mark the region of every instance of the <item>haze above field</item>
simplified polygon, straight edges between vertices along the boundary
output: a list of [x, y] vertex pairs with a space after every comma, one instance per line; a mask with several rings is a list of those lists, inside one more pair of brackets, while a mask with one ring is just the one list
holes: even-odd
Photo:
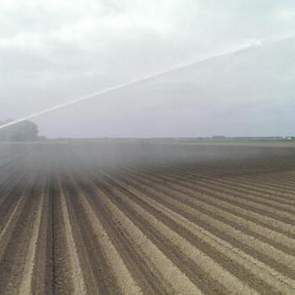
[[[176, 64], [232, 49], [251, 42], [268, 40], [295, 34], [295, 1], [244, 1], [198, 1], [194, 0], [138, 1], [35, 1], [3, 0], [1, 4], [0, 29], [0, 120], [20, 117], [85, 94], [171, 67]], [[41, 133], [50, 137], [110, 137], [203, 136], [219, 134], [230, 136], [252, 136], [295, 135], [295, 128], [293, 122], [294, 111], [295, 69], [295, 38], [290, 38], [274, 43], [265, 42], [262, 47], [211, 60], [147, 83], [129, 88], [46, 116], [35, 121], [40, 125]]]

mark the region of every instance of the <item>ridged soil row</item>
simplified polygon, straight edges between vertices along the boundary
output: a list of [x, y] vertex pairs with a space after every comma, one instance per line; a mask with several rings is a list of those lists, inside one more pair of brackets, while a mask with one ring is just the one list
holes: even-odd
[[81, 200], [82, 204], [90, 219], [95, 231], [97, 235], [98, 240], [102, 246], [107, 260], [116, 279], [119, 288], [122, 294], [139, 294], [143, 294], [143, 292], [139, 285], [133, 277], [127, 266], [117, 250], [99, 219], [89, 202], [87, 202], [84, 196]]
[[[238, 209], [238, 214], [243, 213], [248, 219], [252, 219], [256, 222], [272, 229], [275, 229], [282, 233], [284, 233], [293, 238], [295, 235], [293, 220], [272, 214], [268, 211], [260, 208], [256, 208], [255, 204], [249, 206], [247, 202], [236, 201], [235, 197], [224, 194], [217, 192], [212, 189], [196, 185], [191, 184], [186, 181], [180, 181], [174, 178], [169, 177], [169, 179], [165, 179], [166, 183], [170, 183], [176, 191], [184, 192], [197, 197], [206, 195], [210, 201], [212, 197], [216, 203], [231, 210], [235, 210]], [[159, 178], [165, 177], [162, 174]], [[156, 181], [156, 177], [153, 177], [154, 181]], [[146, 179], [147, 175], [143, 178]], [[150, 174], [148, 177], [152, 177]]]
[[[234, 241], [232, 237], [223, 237], [225, 236], [224, 232], [223, 232], [217, 229], [220, 227], [220, 223], [217, 223], [217, 226], [213, 227], [212, 224], [208, 223], [207, 217], [203, 220], [198, 217], [197, 219], [195, 216], [197, 214], [187, 214], [187, 213], [180, 210], [178, 209], [182, 207], [182, 205], [180, 204], [175, 204], [175, 207], [171, 206], [171, 204], [167, 203], [167, 200], [163, 200], [163, 199], [159, 193], [153, 194], [149, 190], [146, 195], [150, 197], [154, 195], [154, 199], [162, 203], [163, 202], [165, 207], [169, 208], [183, 216], [184, 216], [191, 221], [201, 225], [202, 227], [215, 235], [219, 236], [220, 239], [224, 239], [230, 241], [233, 246], [239, 248], [241, 248], [241, 242], [235, 240]], [[269, 269], [270, 274], [271, 273], [276, 273], [276, 276], [281, 277], [283, 281], [287, 281], [287, 284], [293, 285], [293, 281], [291, 280], [287, 277], [280, 275], [271, 269]], [[243, 250], [251, 256], [252, 256], [256, 257], [255, 253], [252, 248], [250, 250], [243, 246]], [[128, 188], [132, 188], [136, 186], [135, 185], [130, 186], [132, 185], [128, 186]], [[264, 265], [264, 268], [266, 269], [270, 268], [266, 265]], [[188, 211], [190, 210], [189, 208]], [[246, 249], [247, 251], [244, 250]]]
[[[39, 204], [35, 211], [34, 222], [32, 229], [31, 236], [28, 247], [28, 250], [25, 257], [25, 261], [21, 281], [19, 285], [19, 294], [26, 295], [30, 295], [34, 293], [40, 292], [42, 290], [33, 288], [33, 278], [35, 282], [44, 275], [45, 269], [40, 268], [40, 261], [36, 260], [38, 250], [42, 250], [38, 246], [38, 240], [40, 239], [42, 218], [44, 214], [45, 206], [45, 195], [44, 179], [40, 179], [38, 184], [38, 188], [33, 194], [35, 199], [34, 201]], [[46, 260], [46, 255], [45, 257], [41, 257]], [[38, 271], [35, 271], [37, 267]]]
[[70, 263], [71, 283], [73, 286], [73, 294], [79, 294], [79, 292], [82, 294], [100, 294], [98, 290], [98, 285], [95, 276], [95, 274], [91, 266], [91, 257], [89, 256], [86, 242], [83, 237], [81, 227], [78, 222], [85, 222], [79, 220], [77, 215], [71, 203], [71, 198], [81, 198], [76, 193], [74, 194], [72, 189], [68, 189], [68, 181], [66, 185], [62, 183], [62, 187], [63, 201], [63, 213], [64, 219], [68, 215], [68, 220], [65, 219], [66, 228], [67, 250], [67, 256]]
[[175, 167], [174, 173], [172, 170], [168, 171], [175, 175], [175, 173], [184, 177], [189, 177], [189, 173], [196, 180], [200, 178], [203, 179], [218, 179], [218, 178], [223, 180], [232, 179], [232, 182], [242, 183], [243, 182], [248, 185], [253, 189], [260, 189], [265, 190], [270, 193], [277, 192], [275, 193], [280, 195], [288, 197], [293, 200], [292, 196], [294, 196], [294, 185], [288, 186], [287, 183], [288, 179], [294, 180], [294, 177], [292, 177], [292, 171], [283, 172], [281, 171], [272, 172], [266, 171], [266, 173], [250, 175], [236, 175], [230, 176], [225, 174], [218, 176], [214, 175], [209, 177], [208, 175], [200, 173], [201, 172], [194, 167], [187, 168], [189, 167], [183, 168]]
[[[167, 183], [164, 190], [162, 186], [159, 187], [160, 191], [169, 195], [182, 202], [190, 207], [195, 209], [210, 217], [214, 220], [218, 220], [225, 224], [229, 225], [236, 230], [243, 232], [249, 236], [249, 243], [254, 238], [272, 246], [293, 257], [295, 256], [295, 240], [287, 236], [260, 225], [252, 221], [247, 219], [247, 215], [242, 217], [229, 211], [224, 210], [224, 208], [220, 208], [216, 202], [212, 201], [210, 203], [210, 197], [202, 195], [196, 197], [191, 195], [189, 191], [184, 190], [178, 191], [173, 188], [172, 190], [173, 180], [171, 183]], [[153, 179], [153, 188], [157, 188], [157, 183]]]
[[58, 177], [59, 193], [60, 198], [65, 240], [65, 245], [64, 250], [61, 254], [67, 262], [67, 266], [64, 270], [67, 275], [67, 284], [71, 286], [68, 292], [61, 294], [118, 294], [112, 293], [114, 289], [112, 285], [112, 276], [108, 276], [108, 267], [105, 267], [104, 258], [101, 254], [100, 247], [96, 245], [93, 231], [90, 230], [92, 225], [88, 222], [88, 217], [80, 203], [81, 196], [79, 191], [77, 191], [75, 182], [72, 175], [75, 170], [71, 165], [71, 157], [68, 153], [64, 158], [66, 165], [60, 168]]
[[[179, 219], [171, 218], [170, 214], [165, 214], [157, 209], [160, 207], [154, 207], [150, 205], [150, 200], [147, 200], [151, 197], [148, 193], [142, 200], [135, 193], [125, 189], [117, 183], [116, 185], [112, 182], [110, 185], [110, 190], [120, 187], [121, 193], [124, 192], [124, 196], [128, 196], [134, 202], [139, 202], [139, 206], [140, 206], [147, 210], [159, 220], [173, 231], [177, 232], [179, 236], [189, 241], [194, 247], [202, 252], [203, 257], [208, 256], [207, 263], [203, 263], [201, 266], [197, 264], [195, 270], [199, 267], [199, 269], [206, 268], [198, 271], [194, 274], [196, 278], [205, 272], [205, 274], [201, 277], [206, 278], [203, 283], [209, 284], [205, 280], [216, 280], [221, 279], [220, 284], [225, 284], [226, 292], [236, 292], [237, 289], [241, 291], [242, 290], [249, 294], [248, 284], [259, 292], [269, 292], [265, 294], [276, 294], [276, 288], [277, 282], [272, 286], [268, 285], [268, 283], [272, 284], [271, 280], [266, 283], [263, 279], [259, 278], [261, 275], [261, 268], [255, 273], [253, 273], [253, 265], [246, 267], [244, 266], [248, 263], [247, 259], [242, 259], [243, 263], [231, 260], [233, 255], [231, 248], [220, 247], [220, 244], [216, 243], [212, 246], [213, 240], [209, 244], [203, 236], [202, 237], [198, 236], [199, 231], [194, 232], [188, 231], [183, 225], [179, 224], [178, 225]], [[187, 251], [181, 251], [178, 247], [178, 252], [183, 253], [182, 261], [188, 262], [189, 257], [185, 258]], [[226, 281], [217, 270], [221, 269], [218, 265], [222, 266], [222, 273], [227, 277]], [[290, 287], [284, 282], [278, 282], [282, 284], [281, 288], [286, 288], [289, 290]], [[194, 262], [200, 261], [201, 256], [196, 255]], [[206, 264], [211, 260], [215, 266], [211, 268], [210, 264]], [[126, 200], [125, 198], [121, 200], [121, 204], [126, 204]], [[136, 217], [136, 210], [129, 216]], [[163, 240], [165, 235], [165, 231], [161, 232]], [[215, 281], [211, 286], [215, 286], [219, 283]], [[166, 205], [161, 203], [167, 211], [168, 207]], [[167, 245], [162, 251], [167, 251]], [[273, 275], [266, 273], [268, 275], [273, 279]], [[158, 197], [152, 199], [157, 202]], [[210, 287], [215, 291], [216, 293], [216, 288]], [[214, 276], [209, 275], [216, 272]], [[193, 280], [194, 276], [189, 278]], [[227, 275], [229, 271], [231, 275]], [[177, 216], [182, 216], [182, 213]], [[170, 243], [174, 241], [171, 239]]]
[[4, 253], [8, 243], [10, 241], [13, 231], [22, 212], [25, 201], [25, 200], [24, 196], [23, 198], [19, 198], [16, 202], [14, 207], [7, 219], [1, 230], [0, 237], [0, 260]]
[[[97, 221], [93, 219], [92, 213], [86, 205], [85, 206], [84, 196], [71, 176], [67, 175], [66, 177], [66, 184], [63, 185], [65, 200], [70, 220], [72, 236], [69, 247], [71, 251], [75, 251], [75, 261], [72, 261], [72, 276], [74, 280], [76, 276], [79, 276], [79, 286], [75, 286], [75, 293], [78, 289], [82, 289], [82, 292], [86, 291], [86, 294], [109, 294], [114, 291], [110, 285], [112, 280], [116, 286], [117, 279], [113, 279], [113, 274], [106, 278], [111, 272], [109, 262], [105, 263], [106, 251], [102, 254], [100, 242], [100, 239], [105, 239], [106, 237], [104, 233], [97, 232]], [[80, 265], [73, 270], [74, 264]], [[80, 277], [80, 269], [84, 275]], [[89, 239], [91, 239], [91, 243], [89, 247]], [[119, 292], [117, 287], [115, 287], [117, 293]], [[87, 223], [83, 227], [82, 223]], [[85, 233], [85, 229], [89, 232]]]
[[215, 183], [221, 184], [224, 185], [229, 188], [245, 193], [257, 196], [265, 200], [271, 200], [277, 203], [289, 206], [295, 206], [295, 199], [291, 199], [293, 195], [294, 197], [295, 185], [293, 193], [282, 193], [278, 190], [276, 188], [272, 188], [269, 186], [267, 186], [263, 188], [259, 187], [255, 182], [255, 179], [252, 180], [252, 182], [246, 183], [241, 180], [235, 178], [231, 179], [225, 178], [221, 178], [217, 179], [214, 179]]
[[275, 179], [269, 179], [266, 181], [265, 182], [266, 185], [270, 187], [275, 186], [277, 190], [283, 193], [293, 200], [294, 200], [294, 189], [295, 181], [293, 173], [293, 171], [288, 173], [290, 174], [289, 175], [285, 175], [275, 181]]
[[2, 182], [1, 185], [0, 208], [0, 259], [3, 253], [12, 234], [14, 228], [22, 211], [26, 199], [25, 197], [29, 190], [32, 189], [33, 183], [32, 176], [30, 177], [22, 172], [17, 172], [13, 168], [10, 172], [4, 171], [4, 176], [1, 177]]
[[[255, 190], [255, 184], [253, 184], [253, 189], [245, 187], [238, 182], [228, 182], [225, 180], [213, 180], [207, 182], [211, 184], [218, 186], [225, 191], [229, 190], [247, 199], [255, 201], [255, 199], [257, 203], [268, 205], [272, 207], [277, 208], [283, 211], [288, 212], [292, 215], [295, 211], [295, 201], [285, 196], [281, 196], [277, 191], [273, 190], [272, 193], [265, 191], [259, 191]], [[295, 192], [295, 187], [294, 189], [293, 196]]]
[[237, 220], [236, 216], [229, 215], [218, 208], [218, 206], [210, 206], [210, 201], [208, 205], [208, 196], [207, 198], [203, 196], [194, 198], [189, 195], [190, 191], [183, 190], [175, 192], [175, 185], [171, 180], [171, 183], [166, 183], [165, 187], [157, 185], [155, 179], [151, 182], [147, 182], [147, 176], [145, 178], [146, 189], [150, 189], [151, 186], [157, 187], [161, 192], [185, 203], [189, 206], [210, 217], [213, 221], [218, 220], [231, 227], [226, 230], [227, 235], [231, 232], [235, 233], [235, 231], [241, 231], [247, 235], [247, 237], [244, 242], [252, 243], [254, 239], [261, 247], [261, 253], [265, 252], [265, 248], [268, 244], [270, 246], [266, 250], [271, 251], [271, 258], [276, 252], [277, 254], [276, 259], [282, 262], [286, 260], [289, 261], [288, 265], [292, 265], [293, 258], [295, 253], [294, 248], [295, 240], [281, 234], [262, 228], [256, 224], [240, 218]]
[[[30, 247], [35, 248], [34, 252], [34, 265], [32, 271], [31, 278], [26, 285], [29, 286], [27, 294], [37, 295], [41, 294], [48, 295], [53, 295], [52, 285], [53, 281], [52, 274], [52, 212], [51, 199], [49, 193], [49, 177], [45, 174], [43, 177], [43, 183], [40, 207], [43, 203], [41, 216], [37, 215], [36, 221], [39, 225], [38, 235], [37, 239], [31, 240], [32, 246]], [[37, 231], [35, 228], [35, 235]]]
[[[96, 195], [87, 196], [87, 192], [85, 196], [84, 193], [77, 183], [73, 184], [79, 195], [79, 199], [81, 206], [81, 210], [85, 210], [90, 223], [96, 235], [96, 240], [101, 246], [105, 257], [108, 263], [122, 294], [138, 295], [143, 294], [141, 289], [133, 277], [120, 254], [116, 247], [113, 243], [110, 236], [110, 231], [105, 230], [105, 227], [101, 221], [101, 211], [97, 214], [98, 210], [95, 207], [93, 203], [93, 199], [96, 198]], [[130, 262], [131, 260], [133, 264], [131, 270], [134, 271], [136, 266], [134, 262], [134, 257], [129, 256]], [[112, 216], [108, 216], [108, 220], [112, 218]], [[116, 237], [118, 234], [116, 232]]]
[[[188, 229], [192, 231], [192, 235], [196, 234], [201, 235], [203, 240], [211, 239], [211, 243], [216, 244], [223, 247], [221, 251], [227, 252], [227, 253], [234, 261], [238, 261], [244, 265], [247, 269], [258, 277], [263, 279], [271, 284], [277, 291], [274, 290], [268, 294], [279, 293], [284, 290], [284, 294], [293, 294], [294, 290], [294, 283], [290, 281], [276, 272], [262, 264], [251, 256], [247, 255], [238, 249], [232, 247], [232, 245], [228, 243], [217, 237], [209, 231], [204, 230], [201, 223], [201, 227], [195, 223], [192, 223], [188, 218], [181, 215], [170, 209], [164, 205], [158, 202], [158, 197], [153, 200], [149, 199], [150, 194], [145, 195], [138, 191], [132, 186], [129, 185], [127, 189], [137, 194], [137, 196], [142, 195], [142, 200], [150, 204], [154, 204], [153, 206], [158, 209], [163, 208], [163, 212], [166, 211], [167, 216], [174, 218], [177, 222], [181, 220], [181, 223], [185, 225]], [[182, 234], [185, 231], [181, 230]]]
[[[290, 196], [294, 189], [294, 187], [291, 183], [294, 179], [294, 175], [292, 169], [287, 171], [280, 171], [273, 173], [267, 173], [260, 175], [247, 175], [235, 176], [228, 179], [237, 179], [237, 181], [243, 183], [248, 186], [252, 184], [258, 189], [267, 190], [268, 192], [275, 191], [279, 194], [283, 196]], [[226, 179], [228, 177], [221, 177]]]
[[55, 173], [53, 171], [49, 178], [48, 191], [51, 209], [51, 216], [50, 220], [51, 234], [50, 241], [51, 249], [49, 253], [51, 264], [50, 270], [51, 288], [53, 295], [60, 294], [73, 294], [74, 290], [72, 282], [71, 269], [67, 246], [67, 240], [66, 227], [64, 219], [62, 205], [63, 207], [60, 188], [58, 180], [58, 175]]
[[[97, 216], [100, 220], [109, 238], [114, 246], [120, 254], [133, 279], [144, 294], [170, 294], [167, 290], [168, 286], [163, 279], [160, 274], [150, 261], [142, 248], [146, 248], [148, 246], [142, 247], [137, 247], [138, 243], [143, 240], [138, 236], [139, 240], [132, 238], [132, 234], [122, 227], [121, 223], [118, 223], [110, 211], [109, 212], [102, 202], [93, 202], [98, 196], [96, 191], [90, 190], [88, 183], [87, 186], [83, 188], [89, 202], [94, 206], [94, 210], [97, 212]], [[118, 277], [117, 279], [119, 283]]]
[[[180, 200], [181, 202], [186, 201], [188, 206], [196, 209], [199, 214], [201, 212], [212, 219], [213, 224], [217, 220], [221, 221], [223, 225], [223, 229], [227, 234], [231, 235], [232, 233], [233, 237], [240, 238], [242, 242], [248, 244], [250, 247], [254, 240], [255, 242], [255, 248], [263, 254], [269, 253], [269, 254], [272, 259], [273, 255], [279, 262], [288, 262], [289, 266], [292, 266], [292, 261], [294, 261], [294, 252], [292, 247], [290, 247], [295, 241], [286, 237], [282, 240], [285, 241], [285, 247], [281, 246], [279, 242], [281, 242], [282, 235], [278, 235], [277, 236], [275, 232], [271, 232], [271, 238], [276, 238], [274, 242], [272, 239], [268, 239], [267, 236], [261, 237], [261, 235], [256, 234], [252, 232], [246, 227], [243, 228], [238, 222], [234, 223], [235, 219], [229, 219], [224, 218], [224, 214], [218, 217], [218, 209], [214, 210], [208, 211], [208, 208], [204, 208], [204, 206], [200, 206], [200, 201], [199, 203], [194, 199], [190, 200], [186, 194], [180, 193], [175, 194], [174, 190], [170, 190], [170, 195], [174, 196]], [[243, 238], [237, 233], [242, 232], [245, 234], [245, 238]], [[166, 193], [170, 185], [166, 185], [167, 189], [165, 187]], [[255, 229], [255, 225], [253, 225], [253, 230], [258, 231]], [[260, 233], [263, 233], [263, 229], [262, 229]], [[287, 250], [287, 253], [283, 252]]]
[[[90, 189], [90, 184], [87, 184], [86, 194], [89, 201], [93, 200], [96, 212], [101, 213], [98, 215], [103, 217], [101, 221], [110, 239], [122, 258], [131, 275], [144, 294], [203, 294], [172, 261], [161, 251], [163, 247], [159, 248], [155, 243], [146, 236], [144, 231], [135, 224], [125, 212], [109, 201], [110, 195], [105, 193], [101, 188], [97, 189]], [[169, 252], [169, 247], [166, 251]]]
[[[295, 199], [293, 198], [294, 194], [295, 187], [293, 187], [293, 191], [289, 192], [283, 192], [273, 185], [276, 183], [272, 180], [272, 184], [267, 185], [263, 185], [263, 182], [257, 180], [257, 176], [253, 176], [246, 182], [241, 176], [235, 177], [202, 177], [192, 169], [193, 170], [186, 170], [182, 174], [178, 172], [174, 172], [174, 176], [177, 176], [187, 180], [191, 180], [196, 184], [200, 181], [212, 181], [219, 184], [238, 192], [246, 193], [249, 195], [254, 195], [265, 200], [272, 200], [278, 202], [281, 204], [294, 205], [295, 203]], [[281, 174], [277, 173], [276, 176], [276, 182], [278, 179]]]
[[35, 176], [31, 175], [30, 179], [24, 185], [27, 189], [22, 197], [20, 203], [16, 203], [18, 207], [14, 216], [9, 225], [8, 236], [0, 242], [4, 244], [1, 248], [0, 267], [1, 278], [0, 279], [0, 294], [22, 294], [20, 288], [22, 284], [25, 273], [27, 270], [28, 261], [32, 262], [30, 253], [32, 244], [31, 241], [32, 237], [37, 237], [34, 233], [38, 227], [38, 220], [36, 226], [36, 217], [40, 216], [40, 188]]
[[78, 251], [77, 244], [74, 237], [73, 230], [73, 223], [71, 222], [74, 217], [71, 213], [66, 197], [62, 187], [59, 183], [60, 189], [60, 193], [62, 213], [65, 226], [65, 230], [67, 246], [68, 258], [70, 260], [71, 276], [73, 288], [72, 295], [80, 295], [87, 294], [87, 289], [83, 272]]
[[291, 182], [294, 180], [294, 176], [292, 176], [292, 170], [287, 172], [283, 172], [272, 174], [261, 175], [253, 177], [254, 176], [238, 176], [237, 181], [249, 186], [253, 185], [256, 189], [256, 187], [271, 193], [271, 192], [275, 191], [278, 195], [290, 198], [290, 200], [294, 200], [294, 183]]
[[[231, 238], [223, 230], [221, 232], [219, 229], [221, 226], [217, 222], [215, 228], [214, 228], [211, 223], [208, 224], [208, 217], [204, 216], [204, 219], [200, 221], [200, 224], [209, 231], [210, 231], [221, 238], [228, 241], [233, 245], [237, 244], [236, 245], [236, 247], [240, 248], [244, 251], [249, 254], [256, 257], [253, 253], [253, 249], [251, 249], [250, 254], [248, 249], [239, 241], [236, 241]], [[157, 190], [153, 192], [153, 190], [150, 190], [139, 188], [144, 192], [149, 196], [150, 196], [154, 195], [156, 200], [160, 201], [160, 197], [161, 193]], [[203, 213], [198, 212], [193, 215], [191, 213], [190, 217], [192, 221], [197, 222], [196, 219], [199, 219], [195, 216], [196, 214], [199, 218], [202, 214]], [[169, 208], [176, 211], [183, 206], [181, 205], [176, 205]], [[167, 204], [167, 195], [166, 196], [165, 202], [166, 202], [165, 206], [167, 206], [168, 207], [172, 205]], [[179, 214], [185, 215], [189, 220], [189, 216], [185, 213], [181, 213]], [[130, 183], [133, 183], [128, 180], [127, 185], [129, 182], [130, 187], [134, 187]], [[182, 199], [180, 200], [181, 204], [185, 202]], [[213, 220], [210, 221], [214, 221], [214, 214], [213, 216]], [[254, 253], [257, 252], [255, 248]], [[265, 262], [268, 259], [264, 259]], [[282, 266], [280, 268], [284, 270]], [[161, 202], [164, 202], [162, 199]], [[196, 209], [198, 210], [198, 206]], [[244, 246], [244, 247], [240, 247], [240, 246]], [[288, 281], [290, 281], [289, 278]], [[188, 211], [190, 210], [189, 208]]]
[[210, 179], [202, 180], [199, 179], [195, 181], [188, 177], [176, 176], [173, 178], [185, 182], [186, 184], [193, 185], [200, 187], [205, 187], [210, 189], [214, 189], [214, 191], [224, 194], [230, 195], [235, 197], [238, 201], [239, 199], [244, 200], [249, 204], [257, 204], [257, 207], [261, 205], [274, 210], [281, 211], [283, 215], [291, 218], [294, 217], [295, 209], [289, 204], [283, 204], [284, 201], [279, 198], [273, 197], [268, 196], [268, 197], [262, 195], [252, 190], [246, 190], [238, 187], [238, 182], [234, 185], [224, 183], [223, 181], [214, 180]]
[[[97, 234], [94, 230], [92, 225], [89, 220], [89, 218], [81, 203], [81, 195], [72, 182], [73, 181], [67, 180], [66, 185], [63, 186], [68, 202], [67, 200], [70, 215], [73, 220], [77, 220], [72, 224], [76, 225], [72, 227], [75, 241], [77, 241], [77, 249], [81, 250], [77, 254], [82, 267], [86, 266], [85, 273], [87, 273], [87, 277], [83, 278], [88, 294], [121, 294], [121, 292], [116, 279], [114, 276], [105, 254], [101, 245], [97, 239]], [[74, 228], [78, 226], [78, 230]]]
[[[223, 190], [225, 192], [236, 193], [246, 199], [252, 200], [259, 203], [269, 205], [294, 214], [295, 210], [290, 207], [295, 205], [295, 200], [289, 199], [285, 196], [280, 195], [276, 190], [269, 191], [260, 189], [257, 189], [254, 180], [248, 186], [241, 183], [236, 179], [231, 180], [225, 177], [221, 178], [196, 179], [194, 174], [189, 174], [184, 176], [174, 175], [181, 180], [185, 180], [197, 185], [204, 183], [204, 182], [210, 184], [217, 186], [219, 190]], [[294, 191], [293, 194], [294, 197]]]
[[[215, 185], [211, 183], [204, 181], [198, 180], [197, 184], [193, 182], [188, 179], [185, 180], [178, 176], [174, 176], [173, 179], [173, 183], [178, 183], [183, 184], [184, 182], [186, 186], [190, 188], [200, 190], [205, 193], [214, 193], [218, 198], [223, 199], [227, 199], [233, 204], [241, 205], [246, 207], [250, 209], [254, 212], [257, 212], [263, 215], [271, 216], [288, 224], [295, 225], [295, 210], [291, 208], [282, 207], [283, 205], [268, 204], [272, 201], [270, 201], [267, 203], [259, 200], [258, 196], [256, 201], [256, 198], [250, 195], [234, 192], [229, 189], [222, 188], [221, 185]], [[162, 176], [165, 179], [170, 180], [173, 178]]]
[[[200, 279], [204, 274], [199, 267], [190, 261], [184, 262], [179, 256], [179, 251], [176, 255], [176, 249], [164, 236], [143, 219], [139, 221], [138, 213], [132, 211], [128, 204], [123, 204], [123, 207], [116, 202], [117, 197], [110, 192], [106, 186], [100, 185], [97, 196], [103, 196], [99, 200], [114, 217], [116, 223], [120, 225], [121, 231], [126, 232], [130, 241], [134, 246], [138, 253], [138, 260], [145, 260], [145, 270], [139, 269], [140, 272], [146, 273], [150, 273], [146, 283], [149, 288], [153, 287], [153, 293], [150, 293], [143, 285], [142, 289], [147, 294], [213, 294], [211, 289], [201, 284]], [[219, 288], [219, 294], [225, 294], [221, 284], [220, 286], [217, 281], [213, 288]], [[208, 277], [208, 284], [212, 287], [212, 280]], [[199, 277], [195, 276], [194, 271], [199, 271]]]
[[10, 182], [8, 187], [7, 188], [3, 188], [1, 195], [0, 204], [0, 232], [1, 232], [6, 223], [7, 219], [8, 220], [11, 213], [13, 211], [18, 200], [23, 197], [24, 191], [25, 188], [26, 190], [26, 183], [28, 179], [29, 178], [24, 175], [20, 176], [16, 176], [15, 178], [8, 180]]
[[[173, 191], [179, 193], [183, 193], [193, 198], [201, 199], [202, 201], [206, 202], [211, 205], [219, 208], [225, 211], [233, 214], [237, 216], [253, 222], [257, 224], [267, 228], [271, 230], [285, 235], [293, 239], [295, 238], [294, 227], [291, 225], [268, 216], [257, 213], [250, 209], [233, 203], [225, 198], [221, 199], [219, 196], [214, 193], [202, 190], [197, 186], [190, 188], [185, 182], [181, 183], [172, 177], [163, 180], [163, 175], [155, 177], [145, 174], [141, 174], [141, 180], [147, 180], [148, 178], [152, 179], [152, 184], [159, 184], [161, 189], [165, 189], [165, 184], [168, 183], [170, 187], [173, 187]], [[139, 175], [137, 171], [132, 177]]]
[[[241, 192], [248, 193], [248, 195], [254, 195], [264, 199], [265, 200], [273, 200], [281, 203], [290, 205], [294, 204], [294, 198], [291, 197], [294, 196], [294, 186], [292, 192], [284, 194], [279, 191], [276, 187], [270, 186], [279, 180], [281, 173], [275, 173], [276, 179], [272, 180], [272, 184], [267, 185], [263, 185], [263, 182], [258, 180], [258, 175], [244, 176], [226, 176], [222, 175], [218, 176], [211, 176], [205, 175], [196, 170], [196, 168], [183, 168], [175, 167], [175, 169], [171, 169], [166, 173], [165, 171], [164, 176], [167, 177], [175, 177], [184, 180], [191, 181], [196, 184], [200, 181], [213, 181], [220, 184], [232, 186], [231, 187], [233, 191], [237, 190], [237, 191], [241, 190]], [[153, 173], [153, 171], [143, 171], [146, 173], [154, 176], [158, 175], [160, 178], [162, 173]], [[248, 182], [243, 182], [245, 177], [248, 177]], [[129, 167], [130, 170], [134, 170], [134, 168]]]

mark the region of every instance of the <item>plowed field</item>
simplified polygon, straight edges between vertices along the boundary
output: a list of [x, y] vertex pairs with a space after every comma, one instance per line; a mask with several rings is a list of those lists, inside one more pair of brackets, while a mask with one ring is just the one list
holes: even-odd
[[78, 294], [124, 294], [128, 295], [137, 294], [155, 295], [166, 294], [266, 294], [295, 294], [295, 149], [289, 148], [194, 146], [145, 145], [119, 144], [115, 147], [93, 143], [2, 145], [0, 152], [0, 294]]

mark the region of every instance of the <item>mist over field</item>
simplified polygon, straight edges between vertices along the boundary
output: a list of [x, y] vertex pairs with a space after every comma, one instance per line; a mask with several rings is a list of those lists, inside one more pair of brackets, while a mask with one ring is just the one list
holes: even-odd
[[0, 295], [230, 295], [295, 295], [295, 126], [294, 121], [295, 99], [295, 0], [289, 0], [41, 0], [0, 0]]

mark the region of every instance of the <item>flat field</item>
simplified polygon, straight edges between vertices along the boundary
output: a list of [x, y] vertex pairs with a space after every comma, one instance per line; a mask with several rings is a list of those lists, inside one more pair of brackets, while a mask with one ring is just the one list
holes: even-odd
[[295, 148], [282, 147], [207, 145], [177, 145], [142, 143], [83, 142], [59, 143], [50, 142], [30, 144], [0, 144], [0, 294], [53, 294], [101, 294], [151, 295], [172, 294], [267, 294], [295, 294]]

